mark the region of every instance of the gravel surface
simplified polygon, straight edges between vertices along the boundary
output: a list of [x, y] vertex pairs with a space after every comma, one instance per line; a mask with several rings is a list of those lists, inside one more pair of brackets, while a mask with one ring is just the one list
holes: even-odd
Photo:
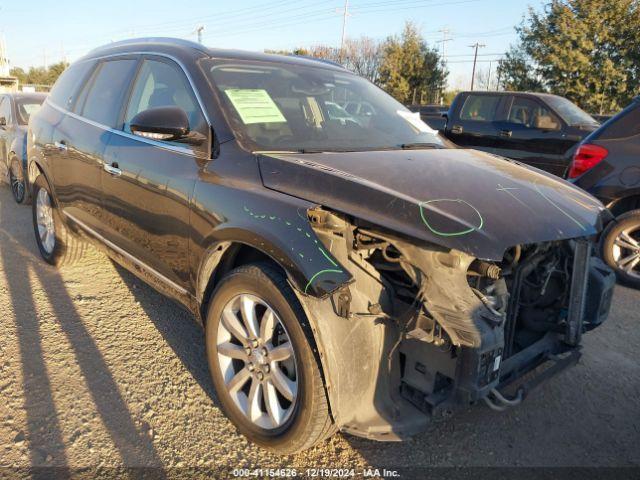
[[340, 434], [315, 449], [291, 457], [277, 457], [254, 446], [241, 437], [220, 410], [207, 370], [202, 330], [187, 312], [93, 250], [79, 264], [59, 271], [40, 261], [34, 239], [30, 207], [14, 205], [8, 186], [0, 186], [0, 412], [0, 466], [137, 467], [210, 467], [228, 469], [238, 467], [322, 467], [487, 466], [640, 466], [640, 328], [640, 292], [618, 286], [611, 316], [605, 325], [584, 337], [585, 353], [580, 364], [537, 389], [521, 407], [499, 414], [481, 406], [460, 410], [451, 418], [433, 423], [429, 430], [404, 443], [378, 443]]

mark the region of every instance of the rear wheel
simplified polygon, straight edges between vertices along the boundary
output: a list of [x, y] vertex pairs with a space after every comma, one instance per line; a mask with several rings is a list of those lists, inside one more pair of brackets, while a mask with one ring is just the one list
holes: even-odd
[[13, 159], [10, 163], [9, 172], [9, 180], [14, 200], [19, 204], [25, 203], [28, 198], [26, 187], [25, 177], [20, 163], [17, 159]]
[[615, 270], [619, 280], [623, 283], [640, 289], [640, 210], [635, 210], [626, 213], [618, 217], [617, 221], [611, 223], [605, 230], [601, 239], [601, 250], [602, 256], [606, 263]]
[[226, 414], [241, 432], [253, 442], [267, 449], [282, 454], [289, 454], [304, 450], [322, 441], [335, 431], [329, 412], [328, 402], [319, 366], [313, 352], [305, 330], [308, 323], [304, 312], [282, 273], [270, 264], [260, 263], [240, 267], [226, 275], [215, 290], [207, 315], [206, 332], [207, 351], [211, 373], [218, 397]]
[[33, 202], [32, 209], [34, 230], [37, 244], [43, 259], [52, 265], [61, 266], [74, 263], [81, 257], [84, 252], [86, 244], [71, 234], [63, 224], [51, 194], [50, 188], [44, 176], [40, 175], [33, 184]]

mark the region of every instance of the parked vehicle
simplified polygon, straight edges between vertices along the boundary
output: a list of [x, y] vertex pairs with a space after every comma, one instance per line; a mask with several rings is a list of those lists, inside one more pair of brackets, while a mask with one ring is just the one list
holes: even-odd
[[620, 280], [636, 287], [640, 287], [640, 96], [633, 103], [586, 138], [576, 151], [568, 176], [579, 186], [597, 197], [611, 210], [617, 220], [609, 225], [601, 235], [601, 256], [616, 272]]
[[433, 129], [443, 133], [446, 125], [446, 115], [448, 114], [449, 106], [437, 105], [408, 105], [407, 108], [413, 112], [416, 112], [420, 114], [420, 118]]
[[[337, 66], [308, 59], [212, 49], [181, 40], [153, 39], [117, 42], [94, 51], [68, 68], [29, 125], [29, 176], [33, 183], [33, 226], [41, 255], [50, 264], [61, 265], [81, 256], [86, 239], [104, 249], [114, 260], [191, 310], [205, 326], [208, 361], [220, 405], [239, 430], [255, 443], [283, 454], [310, 448], [338, 429], [377, 440], [401, 439], [424, 428], [433, 414], [452, 405], [483, 401], [498, 410], [520, 403], [531, 386], [577, 362], [581, 333], [599, 325], [607, 316], [615, 276], [592, 252], [591, 238], [600, 231], [609, 213], [597, 200], [565, 181], [477, 151], [454, 148], [400, 104], [367, 81]], [[331, 118], [325, 102], [347, 97], [372, 108], [368, 124], [342, 123]], [[553, 367], [507, 395], [505, 387], [543, 363]]]
[[11, 186], [14, 199], [18, 204], [28, 202], [29, 198], [28, 192], [25, 187], [26, 167], [27, 169], [26, 141], [27, 127], [29, 118], [41, 105], [47, 95], [38, 93], [9, 93], [0, 95], [0, 178], [6, 178]]
[[549, 94], [510, 92], [482, 92], [475, 91], [459, 93], [452, 103], [444, 132], [445, 136], [461, 147], [478, 149], [520, 161], [559, 176], [564, 176], [578, 142], [598, 127], [598, 122], [565, 98]]

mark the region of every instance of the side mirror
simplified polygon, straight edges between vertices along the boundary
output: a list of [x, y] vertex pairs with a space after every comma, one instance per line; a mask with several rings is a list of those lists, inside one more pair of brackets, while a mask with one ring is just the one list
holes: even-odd
[[131, 132], [135, 135], [155, 140], [172, 141], [183, 139], [189, 135], [190, 131], [188, 116], [184, 110], [178, 107], [172, 106], [166, 107], [158, 107], [145, 110], [134, 116], [130, 123]]
[[5, 117], [0, 117], [0, 127], [4, 127], [7, 126], [7, 121]]

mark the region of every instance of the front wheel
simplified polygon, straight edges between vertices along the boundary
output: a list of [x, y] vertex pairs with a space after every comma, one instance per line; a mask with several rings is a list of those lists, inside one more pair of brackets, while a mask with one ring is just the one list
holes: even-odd
[[322, 441], [335, 431], [329, 412], [328, 402], [319, 366], [310, 345], [307, 319], [296, 297], [280, 271], [270, 264], [261, 263], [239, 267], [224, 277], [213, 294], [206, 321], [206, 345], [210, 369], [218, 397], [225, 413], [241, 433], [260, 446], [280, 454], [289, 454], [304, 450]]
[[44, 176], [40, 174], [33, 185], [33, 196], [32, 211], [33, 223], [37, 246], [43, 259], [52, 265], [59, 266], [75, 263], [83, 255], [85, 248], [85, 243], [71, 234], [62, 222], [59, 211], [56, 207], [48, 184]]
[[617, 218], [616, 222], [611, 222], [609, 226], [604, 230], [601, 240], [601, 253], [604, 260], [608, 265], [614, 269], [619, 280], [623, 283], [636, 288], [640, 288], [640, 210], [636, 210], [626, 213]]

